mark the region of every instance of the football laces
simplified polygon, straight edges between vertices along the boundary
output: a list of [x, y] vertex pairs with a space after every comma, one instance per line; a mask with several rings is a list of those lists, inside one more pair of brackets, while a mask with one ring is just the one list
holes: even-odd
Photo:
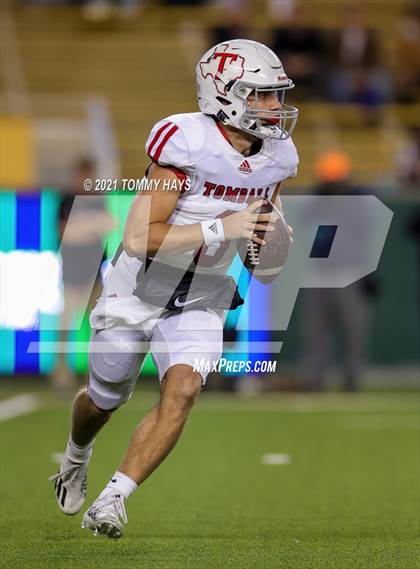
[[248, 256], [250, 260], [250, 263], [255, 266], [259, 264], [259, 255], [258, 244], [253, 241], [248, 240], [247, 244], [248, 252]]

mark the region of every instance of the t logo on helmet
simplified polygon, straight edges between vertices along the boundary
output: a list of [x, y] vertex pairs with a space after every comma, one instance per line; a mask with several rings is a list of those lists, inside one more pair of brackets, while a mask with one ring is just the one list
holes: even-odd
[[207, 59], [199, 63], [201, 75], [205, 80], [209, 76], [212, 78], [217, 91], [221, 95], [226, 95], [226, 85], [233, 80], [240, 79], [244, 73], [244, 57], [236, 53], [227, 52], [228, 44], [220, 45], [218, 51], [214, 51]]
[[238, 57], [238, 54], [234, 54], [225, 52], [217, 52], [215, 53], [214, 54], [213, 59], [220, 57], [221, 59], [218, 66], [217, 71], [219, 73], [223, 73], [226, 59], [230, 58], [232, 61], [236, 61]]

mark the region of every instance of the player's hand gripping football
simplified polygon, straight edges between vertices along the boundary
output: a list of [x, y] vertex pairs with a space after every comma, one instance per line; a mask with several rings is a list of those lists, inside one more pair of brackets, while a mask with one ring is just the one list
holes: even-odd
[[268, 223], [272, 217], [272, 213], [259, 214], [253, 213], [267, 201], [263, 199], [252, 203], [245, 209], [239, 212], [227, 216], [223, 218], [223, 222], [224, 232], [226, 240], [238, 239], [243, 238], [249, 239], [260, 245], [266, 244], [264, 240], [256, 234], [257, 231], [270, 232], [274, 229], [273, 225]]
[[[292, 241], [292, 230], [285, 220], [281, 210], [270, 201], [265, 200], [259, 209], [251, 215], [261, 218], [269, 217], [269, 226], [274, 227], [271, 231], [266, 233], [258, 229], [254, 229], [259, 239], [263, 240], [262, 245], [254, 239], [238, 239], [238, 252], [245, 266], [253, 276], [263, 284], [270, 284], [280, 272], [285, 265]], [[257, 223], [255, 227], [263, 226], [264, 227], [266, 223]]]

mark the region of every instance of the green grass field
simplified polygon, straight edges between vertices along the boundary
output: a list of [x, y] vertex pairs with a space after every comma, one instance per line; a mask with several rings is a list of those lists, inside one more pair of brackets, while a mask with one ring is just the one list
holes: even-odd
[[[58, 469], [51, 456], [63, 450], [67, 435], [69, 404], [56, 402], [41, 390], [42, 407], [37, 411], [1, 423], [2, 496], [1, 501], [2, 531], [2, 566], [8, 568], [205, 569], [350, 568], [402, 568], [413, 569], [420, 567], [419, 528], [419, 422], [418, 395], [414, 393], [371, 393], [348, 396], [336, 394], [306, 396], [276, 395], [241, 398], [203, 394], [193, 413], [180, 443], [164, 463], [127, 503], [128, 522], [124, 538], [118, 541], [97, 537], [80, 528], [81, 514], [70, 519], [61, 514], [55, 504], [53, 486], [46, 478]], [[93, 500], [113, 473], [127, 444], [130, 431], [154, 402], [156, 395], [139, 388], [129, 403], [116, 414], [97, 440], [90, 469], [87, 505]], [[264, 465], [261, 458], [266, 453], [290, 454], [290, 464]], [[6, 389], [2, 397], [17, 393]]]

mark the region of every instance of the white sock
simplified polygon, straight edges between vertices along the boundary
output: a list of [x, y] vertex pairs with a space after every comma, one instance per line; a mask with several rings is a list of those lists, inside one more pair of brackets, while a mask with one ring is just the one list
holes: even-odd
[[111, 493], [114, 494], [120, 494], [126, 499], [137, 489], [138, 485], [129, 477], [121, 472], [117, 471], [110, 480], [105, 488], [102, 492], [99, 497], [101, 498]]
[[92, 441], [86, 445], [77, 445], [72, 439], [70, 435], [66, 450], [66, 456], [73, 462], [79, 463], [86, 462], [89, 460], [92, 452], [92, 448], [94, 441]]

